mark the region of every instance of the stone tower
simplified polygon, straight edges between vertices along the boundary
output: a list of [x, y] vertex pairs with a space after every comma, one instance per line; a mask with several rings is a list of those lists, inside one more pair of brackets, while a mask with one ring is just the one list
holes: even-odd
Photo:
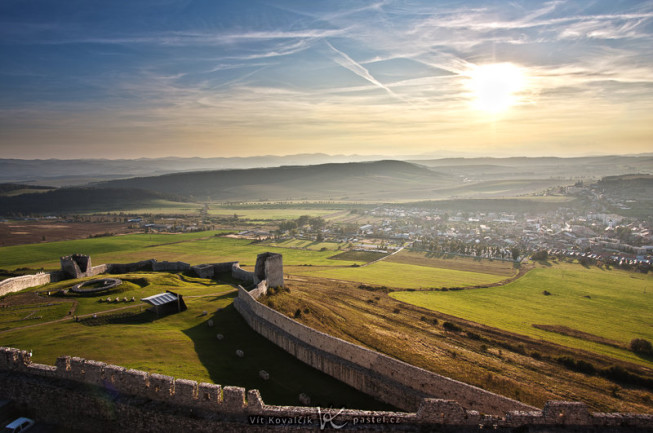
[[284, 287], [283, 271], [282, 254], [267, 252], [265, 253], [258, 254], [254, 271], [255, 277], [258, 281], [267, 280], [267, 287]]

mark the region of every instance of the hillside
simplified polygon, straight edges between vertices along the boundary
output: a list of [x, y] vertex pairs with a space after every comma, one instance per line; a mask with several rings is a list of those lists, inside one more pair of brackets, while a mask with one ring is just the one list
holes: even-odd
[[134, 189], [97, 188], [62, 188], [43, 192], [38, 192], [9, 196], [0, 196], [0, 215], [5, 217], [32, 214], [62, 214], [74, 212], [119, 210], [142, 206], [155, 201], [170, 198], [157, 192]]
[[137, 188], [164, 193], [170, 193], [186, 197], [191, 200], [291, 200], [314, 199], [353, 200], [397, 200], [429, 196], [432, 190], [452, 185], [452, 180], [427, 168], [406, 162], [385, 160], [373, 162], [330, 164], [307, 166], [286, 166], [274, 168], [262, 168], [242, 170], [228, 170], [180, 173], [151, 177], [143, 177], [103, 182], [98, 186], [114, 188]]

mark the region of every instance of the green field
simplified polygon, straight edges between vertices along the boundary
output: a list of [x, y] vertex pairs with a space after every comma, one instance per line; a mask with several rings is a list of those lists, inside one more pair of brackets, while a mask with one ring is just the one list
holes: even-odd
[[627, 350], [589, 340], [535, 328], [531, 325], [558, 325], [619, 342], [626, 346], [634, 338], [653, 340], [653, 276], [618, 270], [604, 270], [597, 268], [585, 268], [576, 264], [560, 264], [550, 267], [540, 267], [529, 272], [523, 277], [504, 286], [460, 291], [398, 292], [390, 294], [395, 299], [476, 322], [573, 347], [592, 351], [650, 366], [651, 361], [642, 358]]
[[[316, 265], [333, 265], [335, 261], [327, 259], [335, 253], [331, 251], [317, 251], [277, 247], [245, 239], [237, 239], [218, 236], [221, 232], [210, 231], [184, 234], [141, 234], [15, 246], [0, 248], [0, 269], [14, 269], [23, 267], [53, 269], [59, 269], [59, 257], [75, 253], [90, 254], [93, 264], [112, 263], [125, 263], [155, 258], [159, 260], [181, 261], [193, 264], [210, 263], [239, 260], [242, 265], [255, 265], [256, 254], [268, 251], [282, 253], [284, 257], [284, 264], [291, 265], [311, 264]], [[337, 261], [338, 265], [355, 263], [344, 261]]]
[[494, 283], [504, 280], [503, 276], [456, 270], [382, 261], [363, 267], [339, 267], [299, 268], [291, 270], [293, 274], [339, 279], [396, 288], [407, 288], [412, 289], [478, 285]]
[[[117, 276], [125, 281], [122, 291], [108, 295], [62, 298], [80, 303], [73, 315], [82, 315], [80, 322], [74, 322], [68, 312], [69, 302], [48, 307], [44, 303], [63, 300], [60, 296], [34, 296], [33, 291], [51, 291], [72, 285], [69, 280], [7, 296], [1, 302], [11, 305], [0, 310], [0, 345], [32, 350], [34, 361], [53, 365], [57, 357], [63, 355], [77, 356], [176, 377], [260, 390], [264, 401], [271, 404], [299, 405], [298, 394], [307, 393], [315, 405], [340, 407], [388, 409], [387, 405], [381, 403], [304, 364], [251, 330], [231, 305], [236, 292], [231, 285], [166, 273], [135, 273]], [[138, 299], [170, 289], [184, 295], [188, 311], [159, 318], [145, 309]], [[98, 301], [108, 296], [135, 297], [136, 303], [108, 303]], [[50, 322], [38, 325], [32, 320], [20, 320], [30, 311], [46, 316]], [[263, 380], [258, 373], [262, 368], [270, 374], [270, 380]], [[234, 352], [242, 349], [246, 356], [240, 359]], [[127, 305], [127, 310], [107, 312]], [[206, 325], [209, 318], [214, 321], [213, 328]], [[216, 338], [218, 333], [224, 334], [223, 341]], [[91, 313], [98, 313], [97, 317], [85, 316]]]

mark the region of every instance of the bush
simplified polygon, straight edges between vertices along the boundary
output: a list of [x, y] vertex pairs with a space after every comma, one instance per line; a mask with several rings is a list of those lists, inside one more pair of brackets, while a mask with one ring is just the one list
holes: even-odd
[[596, 369], [593, 364], [590, 363], [583, 360], [576, 360], [568, 356], [558, 357], [557, 361], [563, 365], [570, 370], [579, 372], [590, 375], [594, 375], [596, 373]]
[[481, 336], [480, 335], [473, 332], [468, 331], [466, 334], [467, 334], [467, 337], [473, 340], [481, 340]]
[[639, 339], [635, 338], [630, 343], [630, 348], [633, 352], [642, 354], [649, 355], [653, 354], [653, 345], [647, 340], [643, 339]]
[[542, 250], [535, 253], [531, 256], [532, 260], [539, 261], [544, 261], [548, 259], [548, 254], [546, 250]]
[[443, 324], [443, 328], [448, 331], [454, 332], [458, 332], [462, 330], [459, 326], [453, 323], [449, 322], [444, 322]]
[[549, 291], [545, 290], [541, 293], [543, 293], [543, 295], [548, 296], [552, 295], [551, 294]]

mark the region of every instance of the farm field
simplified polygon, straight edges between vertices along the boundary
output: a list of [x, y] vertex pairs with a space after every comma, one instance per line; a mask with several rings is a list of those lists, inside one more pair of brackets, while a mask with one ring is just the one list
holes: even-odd
[[[460, 291], [394, 292], [390, 296], [398, 300], [475, 322], [577, 348], [604, 354], [644, 365], [653, 366], [651, 360], [644, 359], [625, 349], [633, 338], [653, 339], [653, 276], [619, 270], [604, 270], [597, 268], [585, 268], [577, 264], [563, 264], [540, 266], [515, 281], [503, 286]], [[554, 332], [536, 328], [532, 325], [561, 326], [591, 335], [583, 337], [570, 335], [570, 331]], [[611, 340], [613, 344], [600, 344], [600, 338]]]
[[[77, 356], [176, 377], [260, 390], [266, 403], [299, 405], [299, 393], [307, 393], [315, 405], [375, 409], [388, 407], [302, 363], [251, 330], [231, 305], [237, 291], [231, 285], [208, 280], [167, 273], [134, 273], [115, 276], [124, 281], [117, 292], [94, 296], [37, 296], [35, 292], [55, 291], [72, 285], [74, 281], [64, 281], [6, 296], [0, 300], [5, 307], [0, 310], [0, 345], [32, 350], [34, 361], [53, 365], [57, 357], [63, 355]], [[139, 298], [169, 290], [182, 294], [189, 310], [159, 318], [146, 310]], [[107, 297], [136, 298], [136, 302], [99, 302]], [[269, 380], [263, 380], [258, 372], [263, 369], [271, 375]], [[240, 359], [234, 352], [242, 349], [246, 356]], [[213, 328], [206, 325], [209, 319], [214, 320]], [[72, 315], [80, 315], [79, 323], [73, 320]], [[223, 341], [216, 338], [217, 332], [224, 335]]]

